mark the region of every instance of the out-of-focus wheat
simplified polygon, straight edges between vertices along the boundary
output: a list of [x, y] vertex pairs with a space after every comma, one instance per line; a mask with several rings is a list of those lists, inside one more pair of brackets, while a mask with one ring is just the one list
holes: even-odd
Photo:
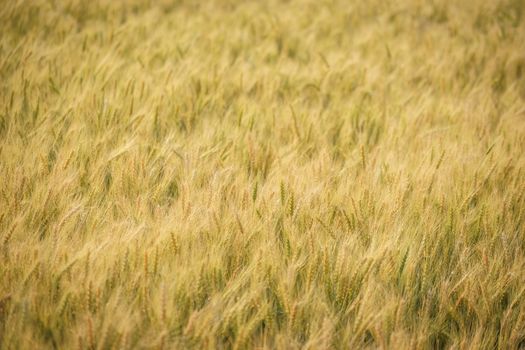
[[519, 0], [473, 1], [271, 1], [17, 0], [0, 2], [0, 348], [4, 349], [249, 348], [525, 348], [525, 3]]

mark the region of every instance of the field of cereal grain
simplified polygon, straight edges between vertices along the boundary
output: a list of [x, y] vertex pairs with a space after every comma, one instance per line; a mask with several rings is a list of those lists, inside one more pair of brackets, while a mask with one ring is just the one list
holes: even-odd
[[101, 0], [0, 0], [0, 349], [525, 349], [525, 3], [521, 0], [466, 1], [220, 0], [195, 1]]

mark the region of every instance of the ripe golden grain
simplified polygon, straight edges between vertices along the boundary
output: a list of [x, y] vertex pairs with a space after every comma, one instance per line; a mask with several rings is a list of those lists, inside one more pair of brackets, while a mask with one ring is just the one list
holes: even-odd
[[525, 4], [520, 0], [346, 1], [130, 0], [13, 0], [0, 3], [0, 348], [28, 349], [247, 348], [315, 349], [348, 348], [523, 348], [525, 344], [525, 156]]

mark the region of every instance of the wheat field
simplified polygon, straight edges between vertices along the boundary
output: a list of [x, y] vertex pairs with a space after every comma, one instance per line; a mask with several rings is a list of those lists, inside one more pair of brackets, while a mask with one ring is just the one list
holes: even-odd
[[423, 1], [271, 0], [267, 1], [29, 0], [0, 0], [0, 349], [525, 349], [525, 2], [521, 0]]

